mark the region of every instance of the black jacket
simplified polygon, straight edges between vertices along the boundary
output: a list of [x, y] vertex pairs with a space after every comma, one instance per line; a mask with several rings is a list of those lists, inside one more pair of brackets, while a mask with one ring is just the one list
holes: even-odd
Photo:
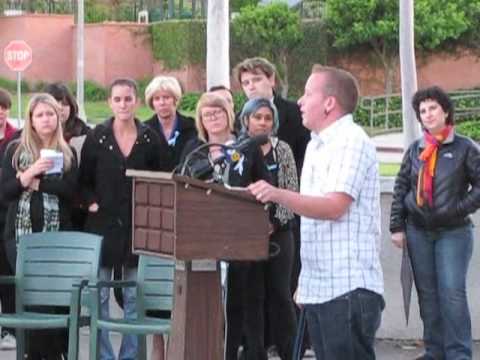
[[[277, 133], [278, 138], [286, 142], [292, 150], [297, 168], [297, 173], [300, 174], [303, 164], [306, 148], [310, 138], [310, 132], [303, 125], [301, 113], [298, 105], [294, 102], [283, 98], [278, 94], [274, 94], [274, 103], [277, 109], [279, 118], [279, 127]], [[241, 122], [239, 118], [239, 114], [237, 114], [235, 125], [235, 130], [238, 135], [241, 128]]]
[[480, 206], [480, 147], [469, 138], [452, 133], [452, 134], [439, 148], [433, 187], [433, 207], [431, 208], [426, 204], [422, 207], [418, 206], [416, 202], [417, 180], [422, 161], [418, 158], [425, 146], [423, 137], [412, 144], [407, 151], [403, 159], [401, 167], [395, 182], [390, 221], [390, 232], [404, 231], [406, 222], [428, 230], [461, 226], [470, 222], [469, 215], [477, 210]]
[[67, 120], [66, 124], [64, 126], [63, 131], [63, 135], [66, 141], [69, 142], [74, 137], [80, 136], [87, 135], [89, 131], [91, 131], [90, 127], [82, 120], [78, 117], [76, 116]]
[[125, 175], [126, 169], [149, 170], [166, 170], [168, 161], [166, 156], [161, 155], [167, 153], [167, 144], [159, 138], [153, 130], [136, 120], [137, 132], [137, 139], [128, 157], [124, 157], [119, 148], [113, 133], [113, 119], [109, 119], [104, 123], [97, 126], [93, 131], [88, 134], [83, 147], [79, 181], [81, 186], [86, 208], [91, 204], [96, 202], [99, 206], [98, 212], [94, 213], [89, 212], [86, 220], [85, 231], [99, 234], [104, 236], [102, 248], [101, 262], [102, 266], [126, 265], [135, 266], [138, 259], [131, 252], [131, 232], [132, 180]]
[[[8, 203], [2, 199], [1, 190], [0, 192], [0, 241], [4, 240], [3, 239], [4, 228], [7, 214], [8, 207]], [[21, 133], [21, 130], [16, 130], [10, 138], [0, 141], [0, 166], [2, 165], [6, 150], [9, 144], [20, 137]], [[2, 168], [0, 167], [0, 178], [2, 175]]]
[[[178, 112], [176, 114], [178, 123], [177, 124], [177, 128], [175, 130], [179, 132], [179, 134], [174, 144], [168, 146], [169, 163], [167, 171], [173, 170], [175, 166], [179, 164], [182, 152], [187, 142], [197, 137], [197, 131], [195, 125], [194, 119], [189, 117], [183, 116]], [[159, 122], [157, 115], [155, 114], [149, 119], [145, 123], [153, 129], [163, 140], [163, 141], [168, 142], [164, 135]]]
[[[40, 231], [43, 226], [43, 198], [42, 193], [47, 193], [57, 195], [59, 199], [59, 214], [60, 230], [71, 230], [71, 203], [77, 188], [77, 164], [75, 156], [75, 151], [72, 149], [74, 156], [74, 160], [70, 170], [64, 173], [62, 178], [40, 177], [39, 190], [32, 193], [30, 204], [30, 209], [32, 225], [34, 231]], [[6, 151], [2, 164], [2, 175], [0, 181], [0, 190], [2, 199], [8, 206], [4, 234], [4, 239], [6, 242], [15, 241], [15, 226], [17, 211], [18, 201], [24, 189], [20, 181], [16, 176], [17, 172], [12, 164], [12, 157], [19, 143], [18, 140], [12, 142]]]

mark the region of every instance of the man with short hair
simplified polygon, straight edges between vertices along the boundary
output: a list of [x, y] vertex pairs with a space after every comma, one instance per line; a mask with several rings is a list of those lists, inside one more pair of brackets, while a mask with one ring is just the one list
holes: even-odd
[[358, 101], [358, 87], [355, 78], [349, 73], [339, 69], [316, 65], [305, 86], [305, 92], [299, 101], [304, 125], [311, 130], [311, 140], [308, 144], [301, 179], [301, 192], [297, 193], [273, 187], [264, 181], [253, 184], [248, 188], [259, 201], [280, 203], [301, 215], [301, 255], [302, 267], [295, 301], [304, 306], [311, 340], [318, 359], [366, 360], [375, 359], [374, 342], [376, 332], [379, 327], [384, 303], [383, 296], [383, 277], [379, 257], [380, 221], [379, 178], [375, 146], [361, 128], [353, 122], [352, 116]]
[[[306, 128], [302, 124], [302, 120], [298, 105], [293, 102], [283, 98], [274, 91], [276, 79], [276, 67], [266, 59], [261, 57], [254, 57], [248, 58], [236, 65], [233, 71], [234, 76], [240, 84], [245, 94], [249, 100], [255, 98], [260, 97], [272, 100], [277, 109], [279, 118], [279, 126], [277, 134], [280, 140], [287, 142], [292, 149], [298, 170], [301, 170], [306, 147], [309, 139], [309, 134]], [[240, 122], [236, 121], [236, 131], [240, 130]]]

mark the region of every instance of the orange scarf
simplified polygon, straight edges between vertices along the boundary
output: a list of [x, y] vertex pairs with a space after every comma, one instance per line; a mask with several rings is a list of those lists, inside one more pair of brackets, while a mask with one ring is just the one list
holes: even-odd
[[448, 125], [439, 134], [435, 135], [430, 134], [426, 129], [424, 132], [424, 137], [426, 146], [419, 156], [419, 159], [423, 161], [423, 164], [420, 169], [418, 177], [416, 199], [418, 207], [422, 207], [427, 199], [429, 207], [433, 207], [433, 180], [436, 168], [438, 150], [441, 145], [449, 135], [454, 126]]

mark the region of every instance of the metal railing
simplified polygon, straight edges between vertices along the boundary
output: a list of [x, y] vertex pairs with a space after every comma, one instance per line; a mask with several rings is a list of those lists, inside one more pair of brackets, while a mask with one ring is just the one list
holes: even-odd
[[[119, 21], [131, 21], [136, 22], [138, 19], [138, 13], [143, 10], [147, 10], [149, 14], [149, 21], [158, 21], [172, 19], [205, 18], [207, 11], [207, 0], [119, 0], [111, 1], [85, 0], [85, 4], [86, 22]], [[77, 0], [0, 0], [0, 12], [4, 15], [17, 15], [23, 13], [71, 14], [76, 13]]]
[[[382, 95], [378, 96], [366, 96], [361, 99], [357, 117], [363, 119], [368, 119], [368, 121], [362, 120], [362, 125], [374, 128], [384, 128], [385, 130], [402, 128], [402, 121], [401, 98], [400, 94], [393, 94], [389, 96]], [[456, 121], [462, 121], [475, 118], [480, 120], [480, 90], [467, 90], [463, 91], [456, 91], [448, 93], [455, 105], [455, 117]]]

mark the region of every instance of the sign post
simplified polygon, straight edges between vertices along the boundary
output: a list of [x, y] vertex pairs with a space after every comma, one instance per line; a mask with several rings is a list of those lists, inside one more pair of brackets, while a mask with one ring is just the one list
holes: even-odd
[[21, 40], [12, 40], [4, 49], [4, 61], [11, 71], [17, 72], [17, 113], [18, 111], [17, 124], [20, 128], [21, 112], [22, 109], [21, 104], [21, 84], [22, 72], [26, 70], [32, 63], [32, 49], [25, 41]]

